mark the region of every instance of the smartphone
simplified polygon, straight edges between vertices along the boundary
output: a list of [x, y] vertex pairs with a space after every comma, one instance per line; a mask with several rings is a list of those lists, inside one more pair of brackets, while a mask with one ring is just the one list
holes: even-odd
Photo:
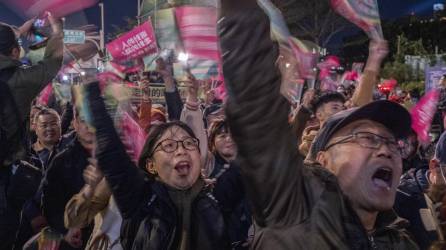
[[45, 14], [35, 20], [31, 29], [31, 35], [30, 39], [31, 45], [28, 47], [32, 50], [36, 50], [46, 46], [49, 37], [51, 33], [51, 31], [48, 19], [48, 16], [45, 12]]

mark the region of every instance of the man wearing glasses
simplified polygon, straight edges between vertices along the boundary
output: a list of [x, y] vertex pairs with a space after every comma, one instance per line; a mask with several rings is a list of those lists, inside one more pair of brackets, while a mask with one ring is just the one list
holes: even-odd
[[435, 230], [427, 230], [423, 221], [421, 211], [428, 208], [424, 194], [433, 189], [432, 187], [436, 185], [442, 185], [446, 184], [446, 133], [443, 133], [437, 143], [435, 151], [435, 154], [429, 163], [429, 168], [419, 168], [410, 170], [401, 177], [400, 185], [398, 186], [394, 208], [398, 215], [410, 221], [410, 225], [407, 230], [413, 235], [416, 242], [423, 249], [428, 249], [438, 238], [437, 234]]
[[218, 25], [223, 61], [223, 71], [228, 92], [226, 113], [230, 129], [238, 148], [238, 159], [248, 198], [252, 206], [255, 230], [252, 249], [418, 249], [408, 237], [392, 211], [396, 190], [402, 171], [402, 159], [397, 139], [408, 136], [411, 130], [411, 116], [401, 105], [387, 101], [374, 102], [357, 109], [341, 111], [328, 119], [315, 139], [311, 151], [319, 164], [305, 165], [295, 149], [297, 142], [296, 137], [287, 123], [289, 104], [280, 94], [280, 75], [274, 64], [278, 56], [278, 49], [271, 39], [270, 20], [254, 0], [237, 1], [233, 0], [222, 0]]

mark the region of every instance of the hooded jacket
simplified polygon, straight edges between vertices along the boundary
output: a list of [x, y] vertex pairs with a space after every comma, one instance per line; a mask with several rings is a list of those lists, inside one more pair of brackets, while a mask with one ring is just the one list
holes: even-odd
[[24, 134], [20, 130], [26, 127], [26, 123], [29, 113], [32, 101], [52, 80], [57, 74], [62, 64], [63, 52], [63, 38], [62, 34], [55, 34], [49, 39], [43, 60], [39, 62], [35, 65], [30, 67], [23, 67], [21, 62], [0, 54], [0, 79], [6, 78], [6, 83], [12, 95], [16, 108], [12, 105], [6, 105], [1, 109], [3, 119], [1, 123], [2, 129], [6, 132], [12, 154], [4, 161], [3, 166], [8, 165], [15, 160], [20, 159], [24, 156], [26, 144], [22, 143]]
[[279, 51], [270, 38], [269, 19], [257, 5], [255, 1], [247, 1], [223, 0], [221, 15], [218, 26], [223, 59], [223, 69], [227, 90], [229, 94], [226, 111], [233, 138], [238, 146], [238, 160], [241, 167], [247, 194], [252, 205], [255, 224], [255, 234], [252, 249], [413, 249], [417, 248], [401, 229], [401, 223], [395, 223], [396, 217], [390, 212], [390, 217], [380, 214], [376, 223], [377, 231], [368, 235], [340, 188], [336, 177], [323, 168], [316, 166], [304, 166], [301, 158], [296, 151], [297, 140], [288, 123], [288, 112], [290, 106], [285, 98], [280, 95], [280, 76], [274, 65]]

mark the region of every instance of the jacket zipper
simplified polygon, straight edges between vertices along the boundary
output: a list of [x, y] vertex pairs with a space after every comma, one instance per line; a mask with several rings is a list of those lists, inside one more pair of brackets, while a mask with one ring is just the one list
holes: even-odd
[[375, 250], [379, 249], [378, 248], [375, 242], [373, 235], [369, 235], [368, 238], [371, 248], [371, 249]]

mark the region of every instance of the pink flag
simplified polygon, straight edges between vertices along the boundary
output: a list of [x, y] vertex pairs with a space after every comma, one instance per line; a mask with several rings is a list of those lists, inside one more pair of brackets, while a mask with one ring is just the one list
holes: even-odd
[[293, 37], [289, 37], [289, 43], [292, 49], [294, 54], [297, 59], [297, 63], [299, 74], [301, 78], [309, 79], [313, 79], [316, 77], [314, 72], [313, 69], [316, 65], [317, 59], [318, 57], [316, 53], [314, 53], [307, 48], [301, 41]]
[[425, 144], [428, 144], [430, 141], [429, 131], [436, 111], [438, 102], [439, 102], [440, 92], [437, 88], [426, 93], [411, 111], [412, 121], [412, 128], [417, 134], [420, 141]]
[[332, 68], [336, 68], [340, 66], [340, 61], [338, 57], [336, 56], [328, 56], [321, 62], [317, 64], [317, 68], [318, 67], [320, 71], [319, 76], [320, 79], [324, 79], [328, 77], [330, 77], [330, 70], [331, 72]]
[[134, 162], [138, 162], [138, 160], [144, 145], [146, 137], [146, 133], [144, 131], [139, 125], [127, 112], [123, 112], [120, 122], [120, 127], [121, 137], [128, 153], [131, 157]]
[[53, 92], [52, 84], [50, 82], [41, 92], [38, 97], [36, 102], [41, 105], [47, 106], [48, 105], [49, 99], [51, 95]]
[[96, 4], [99, 0], [5, 0], [5, 4], [12, 8], [19, 16], [24, 14], [28, 17], [34, 17], [39, 16], [46, 11], [50, 12], [56, 17], [63, 17], [68, 15], [90, 7]]
[[210, 7], [193, 7], [187, 6], [185, 7], [180, 7], [175, 9], [177, 24], [179, 29], [185, 52], [188, 53], [190, 58], [208, 59], [220, 62], [220, 52], [218, 42], [217, 29], [217, 9]]
[[158, 48], [156, 42], [153, 28], [150, 20], [137, 27], [108, 44], [106, 45], [107, 49], [113, 57], [113, 60], [120, 61], [126, 61], [143, 57], [148, 55], [158, 53]]
[[379, 39], [383, 39], [383, 35], [381, 25], [379, 10], [378, 5], [376, 0], [331, 0], [331, 4], [334, 10], [338, 13], [343, 16], [348, 20], [356, 25], [362, 29], [368, 34], [370, 38]]

